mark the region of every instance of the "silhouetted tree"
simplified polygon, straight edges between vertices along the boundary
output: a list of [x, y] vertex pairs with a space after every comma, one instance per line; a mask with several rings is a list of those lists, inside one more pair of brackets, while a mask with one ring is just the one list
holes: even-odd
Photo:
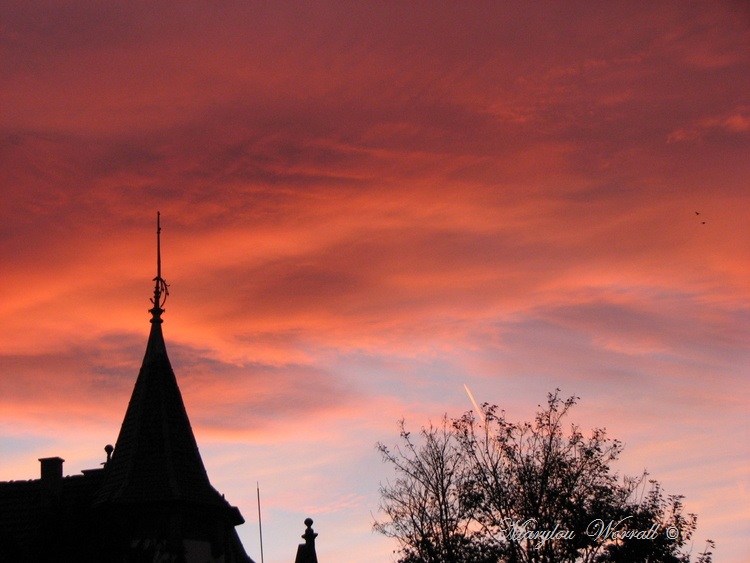
[[474, 522], [467, 492], [471, 481], [470, 469], [457, 442], [454, 429], [446, 417], [442, 418], [441, 425], [421, 429], [421, 445], [417, 446], [401, 420], [399, 424], [402, 445], [391, 449], [380, 443], [376, 446], [385, 460], [393, 465], [397, 473], [396, 480], [381, 486], [381, 510], [387, 515], [387, 519], [374, 525], [377, 531], [398, 540], [401, 551], [400, 563], [487, 563], [497, 560], [487, 553], [484, 544], [473, 537], [478, 533], [469, 526]]
[[[450, 424], [445, 417], [439, 427], [422, 428], [418, 445], [400, 421], [400, 434], [403, 445], [393, 449], [377, 444], [384, 460], [396, 469], [396, 480], [381, 486], [381, 509], [386, 519], [375, 523], [376, 530], [399, 541], [400, 563], [465, 562], [548, 563], [660, 563], [690, 563], [690, 554], [683, 552], [697, 525], [697, 516], [683, 513], [682, 496], [665, 497], [658, 482], [643, 477], [620, 480], [610, 467], [624, 449], [619, 441], [608, 438], [604, 429], [595, 429], [586, 438], [575, 424], [565, 428], [563, 421], [577, 398], [560, 399], [559, 390], [549, 395], [547, 405], [538, 412], [533, 423], [510, 423], [496, 406], [484, 405], [481, 421], [470, 412]], [[711, 563], [711, 553], [707, 547], [695, 563]]]
[[[626, 563], [644, 561], [675, 563], [687, 563], [691, 562], [690, 553], [684, 553], [684, 548], [692, 538], [697, 525], [697, 515], [693, 513], [684, 514], [683, 495], [670, 495], [665, 498], [661, 485], [657, 480], [646, 480], [647, 475], [645, 471], [640, 479], [626, 479], [627, 486], [624, 490], [632, 490], [631, 497], [625, 504], [627, 511], [628, 525], [630, 529], [645, 530], [654, 525], [658, 531], [649, 541], [621, 541], [608, 543], [604, 549], [604, 553], [597, 561], [608, 563]], [[707, 540], [705, 549], [697, 557], [694, 563], [711, 563], [712, 559], [711, 549], [715, 547], [713, 540]], [[647, 483], [651, 487], [645, 492]]]

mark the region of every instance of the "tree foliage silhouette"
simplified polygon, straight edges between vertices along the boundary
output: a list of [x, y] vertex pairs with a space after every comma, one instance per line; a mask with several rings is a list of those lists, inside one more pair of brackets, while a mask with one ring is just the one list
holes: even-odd
[[380, 486], [381, 506], [388, 519], [374, 524], [376, 530], [399, 541], [401, 548], [401, 563], [435, 562], [452, 563], [482, 563], [494, 561], [491, 551], [485, 550], [484, 543], [475, 537], [477, 530], [471, 528], [475, 523], [473, 503], [468, 485], [472, 482], [471, 467], [467, 464], [449, 420], [444, 416], [440, 426], [421, 429], [421, 445], [417, 445], [405, 427], [403, 419], [399, 422], [402, 445], [390, 449], [381, 443], [377, 446], [384, 459], [395, 467], [397, 474], [395, 481]]
[[[577, 399], [573, 397], [563, 400], [557, 391], [548, 395], [547, 405], [538, 412], [533, 423], [511, 423], [496, 406], [484, 405], [480, 421], [470, 412], [451, 422], [445, 415], [439, 425], [422, 428], [417, 440], [407, 431], [403, 420], [399, 422], [401, 444], [391, 448], [379, 442], [377, 446], [385, 462], [394, 467], [396, 479], [380, 485], [382, 519], [375, 522], [375, 530], [398, 541], [399, 563], [485, 563], [494, 562], [517, 563], [690, 563], [690, 541], [698, 523], [696, 514], [685, 514], [681, 496], [665, 496], [659, 482], [642, 477], [620, 479], [610, 466], [624, 450], [620, 441], [608, 438], [604, 429], [594, 429], [587, 438], [576, 425], [563, 423]], [[705, 550], [697, 556], [695, 563], [711, 563], [710, 539]]]

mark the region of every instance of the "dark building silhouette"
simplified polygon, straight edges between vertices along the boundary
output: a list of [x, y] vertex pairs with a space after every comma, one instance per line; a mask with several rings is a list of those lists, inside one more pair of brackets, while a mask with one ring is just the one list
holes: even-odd
[[159, 252], [150, 332], [142, 365], [114, 448], [107, 446], [107, 461], [102, 468], [83, 471], [81, 475], [63, 477], [63, 459], [55, 457], [41, 459], [41, 477], [35, 480], [0, 482], [0, 562], [101, 562], [254, 563], [246, 553], [235, 530], [244, 520], [238, 509], [230, 504], [211, 484], [202, 461], [175, 376], [169, 360], [162, 332], [162, 308], [168, 287], [161, 277]]

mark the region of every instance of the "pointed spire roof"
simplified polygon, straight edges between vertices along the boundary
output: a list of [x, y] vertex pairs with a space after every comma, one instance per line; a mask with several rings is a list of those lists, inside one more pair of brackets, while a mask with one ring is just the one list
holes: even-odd
[[160, 249], [158, 244], [157, 274], [154, 293], [150, 333], [142, 365], [124, 418], [111, 460], [107, 463], [105, 481], [98, 495], [97, 503], [185, 502], [197, 505], [210, 505], [230, 508], [228, 502], [212, 487], [206, 473], [167, 351], [162, 331], [162, 307], [167, 294], [167, 285], [161, 276]]

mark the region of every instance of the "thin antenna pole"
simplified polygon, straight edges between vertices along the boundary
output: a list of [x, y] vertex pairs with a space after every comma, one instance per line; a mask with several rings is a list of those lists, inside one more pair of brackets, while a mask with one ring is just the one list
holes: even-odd
[[262, 526], [261, 509], [259, 486], [258, 482], [256, 481], [258, 511], [259, 525], [260, 545], [261, 563], [264, 563], [263, 544]]

